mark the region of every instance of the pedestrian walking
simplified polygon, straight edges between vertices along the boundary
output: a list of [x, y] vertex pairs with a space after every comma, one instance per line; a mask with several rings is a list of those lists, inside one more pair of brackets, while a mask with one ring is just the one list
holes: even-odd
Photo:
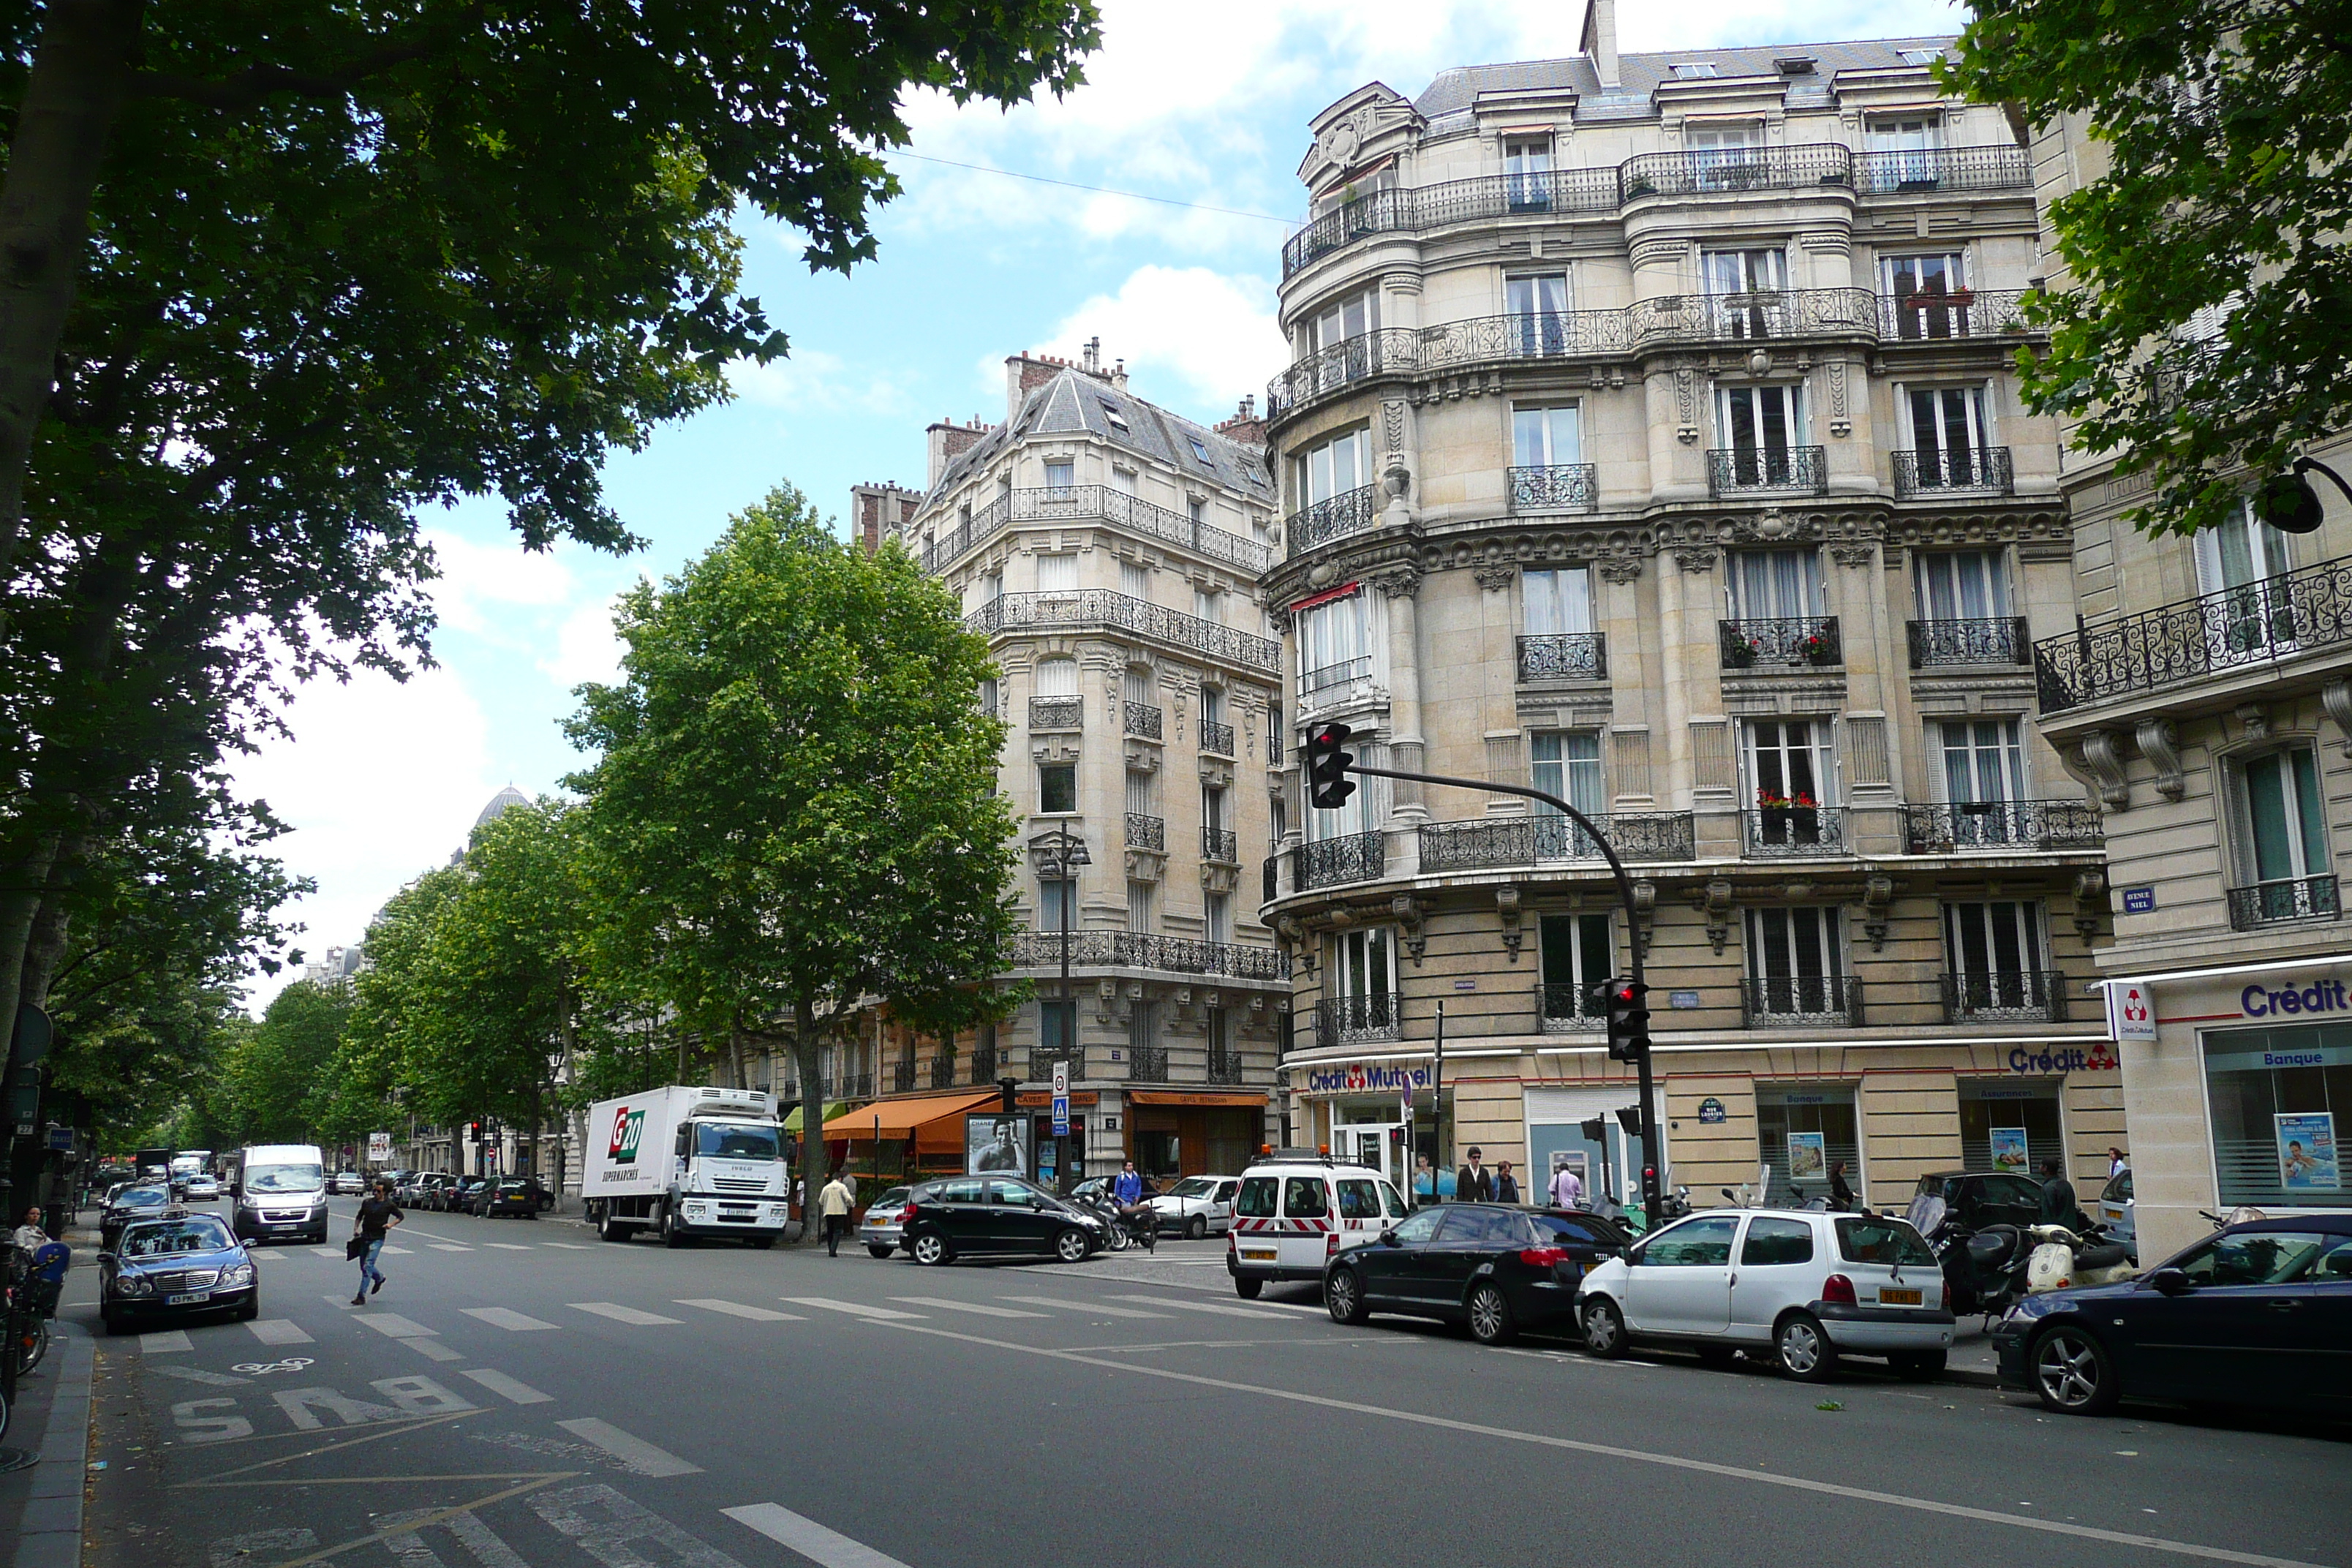
[[1853, 1208], [1855, 1195], [1847, 1180], [1845, 1163], [1842, 1160], [1832, 1163], [1829, 1169], [1831, 1205], [1836, 1211], [1849, 1212]]
[[364, 1305], [369, 1296], [381, 1291], [386, 1278], [376, 1266], [389, 1229], [404, 1222], [404, 1213], [393, 1199], [390, 1182], [380, 1179], [375, 1183], [373, 1194], [360, 1204], [352, 1242], [360, 1266], [360, 1287], [351, 1304]]
[[2119, 1147], [2111, 1146], [2108, 1152], [2110, 1161], [2109, 1174], [2110, 1181], [2123, 1173], [2128, 1167], [2126, 1156]]
[[840, 1172], [836, 1171], [828, 1184], [820, 1191], [819, 1203], [824, 1220], [824, 1234], [829, 1257], [837, 1257], [840, 1239], [850, 1229], [849, 1221], [855, 1197]]
[[1518, 1205], [1521, 1201], [1520, 1190], [1508, 1160], [1497, 1163], [1494, 1183], [1494, 1201], [1499, 1204]]
[[2041, 1223], [2056, 1225], [2079, 1231], [2084, 1224], [2074, 1190], [2063, 1173], [2063, 1163], [2061, 1157], [2053, 1155], [2042, 1162], [2042, 1184], [2039, 1217]]
[[1492, 1175], [1482, 1163], [1481, 1150], [1475, 1145], [1467, 1150], [1467, 1162], [1455, 1175], [1455, 1190], [1458, 1200], [1464, 1202], [1490, 1202], [1494, 1195]]
[[1550, 1183], [1549, 1195], [1553, 1206], [1563, 1209], [1581, 1209], [1586, 1205], [1583, 1182], [1573, 1166], [1563, 1163], [1553, 1173]]

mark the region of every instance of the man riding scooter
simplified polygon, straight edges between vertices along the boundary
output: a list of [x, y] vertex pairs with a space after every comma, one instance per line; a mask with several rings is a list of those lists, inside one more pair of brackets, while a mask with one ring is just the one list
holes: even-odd
[[1149, 1248], [1156, 1247], [1158, 1213], [1143, 1203], [1145, 1184], [1132, 1160], [1128, 1160], [1112, 1184], [1111, 1193], [1119, 1220], [1133, 1236]]

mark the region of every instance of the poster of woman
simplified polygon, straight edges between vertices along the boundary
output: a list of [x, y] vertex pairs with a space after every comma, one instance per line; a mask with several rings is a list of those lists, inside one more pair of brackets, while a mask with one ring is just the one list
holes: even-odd
[[1796, 1182], [1822, 1179], [1826, 1170], [1825, 1136], [1822, 1132], [1791, 1132], [1788, 1134], [1788, 1168], [1790, 1179]]
[[1993, 1169], [1998, 1172], [2023, 1174], [2030, 1169], [2027, 1132], [2024, 1128], [1990, 1128], [1989, 1131], [1990, 1154]]
[[2336, 1192], [2342, 1186], [2331, 1112], [2280, 1113], [2274, 1116], [2276, 1147], [2282, 1187], [2289, 1193]]

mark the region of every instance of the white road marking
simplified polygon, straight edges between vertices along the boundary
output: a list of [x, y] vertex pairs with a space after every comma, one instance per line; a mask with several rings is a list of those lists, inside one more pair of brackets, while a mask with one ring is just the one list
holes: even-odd
[[355, 1309], [352, 1316], [375, 1331], [394, 1339], [437, 1338], [437, 1331], [432, 1330], [395, 1313], [366, 1311]]
[[488, 1247], [498, 1249], [525, 1251], [533, 1249], [526, 1244], [491, 1242], [484, 1244]]
[[803, 1316], [779, 1312], [769, 1309], [743, 1304], [721, 1299], [678, 1299], [675, 1304], [689, 1306], [716, 1313], [758, 1321], [807, 1321]]
[[824, 1568], [908, 1568], [904, 1563], [775, 1503], [763, 1503], [721, 1510], [721, 1513]]
[[194, 1346], [184, 1330], [173, 1330], [148, 1332], [140, 1335], [140, 1348], [142, 1355], [191, 1352]]
[[556, 1331], [558, 1325], [509, 1309], [494, 1308], [462, 1308], [464, 1314], [496, 1327], [511, 1331]]
[[597, 1418], [583, 1418], [554, 1424], [559, 1427], [611, 1454], [636, 1473], [656, 1479], [703, 1472], [702, 1468]]
[[1134, 1320], [1168, 1320], [1169, 1314], [1113, 1306], [1072, 1298], [1055, 1298], [1039, 1295], [1004, 1296], [1003, 1300], [1055, 1308], [1082, 1314], [1094, 1314], [1106, 1317]]
[[913, 1314], [866, 1304], [815, 1297], [783, 1297], [779, 1299], [793, 1303], [883, 1321], [919, 1320], [925, 1314]]
[[314, 1343], [311, 1336], [290, 1320], [257, 1320], [247, 1323], [247, 1328], [259, 1342], [271, 1345]]
[[394, 1246], [387, 1244], [382, 1250], [383, 1256], [415, 1256], [414, 1249]]
[[678, 1568], [743, 1568], [737, 1561], [611, 1488], [598, 1483], [557, 1492], [541, 1492], [529, 1499], [532, 1510], [553, 1529], [576, 1542], [584, 1553], [607, 1568], [650, 1568], [655, 1561]]
[[458, 1373], [519, 1405], [552, 1402], [552, 1396], [536, 1390], [504, 1373], [489, 1369], [463, 1370]]
[[314, 1257], [336, 1261], [349, 1261], [341, 1247], [318, 1247], [309, 1249]]
[[681, 1323], [679, 1320], [607, 1302], [567, 1303], [573, 1309], [624, 1323], [636, 1326], [676, 1325]]
[[452, 1362], [466, 1359], [462, 1353], [447, 1346], [436, 1339], [424, 1338], [407, 1338], [398, 1342], [431, 1360], [442, 1363]]
[[469, 1252], [476, 1249], [470, 1247], [447, 1243], [435, 1242], [428, 1244], [432, 1249], [446, 1252]]
[[948, 1310], [1006, 1319], [1044, 1319], [1050, 1315], [1044, 1313], [989, 1306], [942, 1298], [910, 1296], [893, 1296], [890, 1300], [904, 1303], [927, 1306]]
[[1260, 1309], [1202, 1301], [1179, 1300], [1161, 1297], [1133, 1295], [1119, 1295], [1114, 1299], [1127, 1301], [1150, 1302], [1180, 1310], [1263, 1320], [1279, 1318], [1279, 1314]]
[[595, 1249], [584, 1244], [574, 1244], [556, 1242], [544, 1242], [538, 1245], [542, 1247], [571, 1250], [592, 1250]]

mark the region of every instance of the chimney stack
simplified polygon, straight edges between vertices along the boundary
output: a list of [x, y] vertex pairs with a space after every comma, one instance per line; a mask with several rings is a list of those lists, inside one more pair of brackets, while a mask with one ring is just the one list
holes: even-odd
[[922, 494], [890, 483], [853, 485], [852, 508], [854, 523], [863, 548], [870, 554], [877, 552], [884, 535], [899, 531], [911, 521], [921, 502]]
[[961, 425], [949, 418], [927, 426], [927, 489], [936, 488], [948, 467], [957, 457], [975, 445], [987, 434], [988, 428], [977, 417], [969, 425]]
[[1082, 367], [1087, 374], [1099, 376], [1100, 373], [1100, 340], [1097, 336], [1089, 339], [1084, 347]]
[[1262, 451], [1267, 445], [1266, 423], [1255, 415], [1254, 395], [1244, 395], [1240, 398], [1237, 415], [1214, 426], [1215, 432], [1239, 446]]
[[1016, 419], [1030, 393], [1069, 367], [1066, 362], [1050, 356], [1023, 353], [1007, 357], [1007, 422]]
[[1622, 85], [1613, 0], [1589, 0], [1579, 49], [1591, 60], [1601, 86], [1606, 89], [1616, 89]]

